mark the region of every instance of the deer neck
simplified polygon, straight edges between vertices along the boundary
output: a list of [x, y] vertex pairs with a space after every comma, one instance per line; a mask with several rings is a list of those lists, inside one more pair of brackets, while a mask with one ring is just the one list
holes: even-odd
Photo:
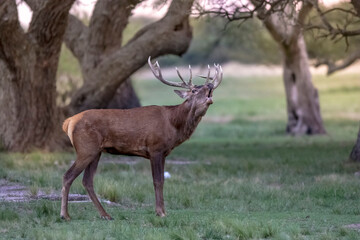
[[172, 109], [171, 118], [171, 123], [177, 130], [178, 136], [178, 140], [179, 144], [188, 139], [192, 134], [196, 128], [200, 121], [202, 117], [202, 115], [197, 116], [196, 113], [196, 108], [190, 102], [186, 101], [185, 102], [181, 104], [176, 106]]

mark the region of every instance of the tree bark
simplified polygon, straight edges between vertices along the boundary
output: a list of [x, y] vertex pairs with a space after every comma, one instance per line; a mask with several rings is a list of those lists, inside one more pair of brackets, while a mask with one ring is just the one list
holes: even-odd
[[284, 58], [283, 68], [284, 70], [283, 75], [283, 79], [285, 87], [287, 107], [288, 122], [286, 128], [287, 132], [294, 135], [313, 134], [325, 134], [326, 132], [323, 126], [322, 118], [320, 112], [319, 98], [317, 89], [312, 84], [305, 42], [301, 33], [297, 39], [290, 44], [283, 47], [282, 45]]
[[132, 83], [130, 78], [124, 82], [120, 85], [116, 91], [114, 96], [109, 103], [106, 108], [113, 109], [127, 109], [139, 107], [141, 106], [140, 102], [132, 86]]
[[263, 6], [258, 5], [257, 0], [252, 0], [253, 4], [258, 7], [258, 16], [263, 22], [272, 37], [279, 45], [283, 53], [283, 78], [286, 95], [288, 121], [286, 131], [290, 134], [296, 135], [311, 134], [326, 134], [321, 115], [318, 92], [312, 82], [307, 53], [306, 46], [302, 32], [302, 25], [307, 15], [313, 7], [311, 1], [304, 1], [301, 6], [300, 10], [296, 11], [296, 6], [289, 1], [282, 12], [270, 12]]
[[59, 131], [61, 113], [56, 104], [56, 89], [55, 80], [62, 39], [66, 25], [68, 12], [74, 0], [55, 0], [43, 2], [34, 13], [27, 34], [22, 30], [17, 17], [16, 1], [7, 0], [0, 3], [0, 107], [1, 111], [0, 118], [0, 137], [6, 149], [13, 151], [28, 151], [34, 148], [53, 150], [60, 144], [60, 139], [54, 137]]
[[360, 162], [360, 129], [359, 127], [358, 137], [357, 135], [357, 140], [351, 152], [349, 157], [351, 161], [358, 162]]

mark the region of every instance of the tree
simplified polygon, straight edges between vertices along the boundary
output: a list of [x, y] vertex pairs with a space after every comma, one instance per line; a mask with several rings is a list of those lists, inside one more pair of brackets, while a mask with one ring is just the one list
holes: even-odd
[[292, 134], [322, 134], [326, 133], [321, 116], [318, 92], [312, 83], [308, 60], [307, 51], [302, 29], [305, 19], [313, 6], [311, 2], [306, 0], [302, 2], [300, 10], [296, 11], [296, 4], [290, 2], [286, 4], [281, 12], [274, 12], [269, 14], [265, 5], [259, 6], [256, 0], [252, 1], [258, 8], [258, 16], [263, 22], [275, 41], [279, 44], [283, 54], [283, 78], [287, 101], [287, 110], [288, 118], [287, 131]]
[[67, 23], [68, 13], [75, 0], [55, 0], [34, 2], [38, 7], [34, 13], [27, 33], [20, 26], [18, 19], [16, 2], [12, 0], [0, 1], [0, 113], [0, 135], [4, 145], [8, 149], [15, 151], [27, 150], [33, 147], [40, 148], [51, 148], [61, 143], [53, 136], [60, 133], [60, 110], [56, 105], [56, 95], [55, 78], [61, 46]]
[[[351, 4], [352, 8], [345, 8], [337, 7], [326, 11], [322, 11], [320, 7], [316, 4], [316, 9], [321, 20], [320, 24], [311, 24], [309, 28], [317, 29], [321, 32], [323, 36], [328, 37], [334, 40], [338, 38], [345, 38], [348, 45], [348, 38], [353, 37], [360, 36], [360, 28], [352, 26], [351, 25], [358, 22], [360, 17], [360, 1], [356, 0], [351, 0]], [[344, 69], [352, 64], [357, 60], [360, 59], [360, 49], [351, 53], [343, 60], [338, 63], [334, 63], [328, 59], [322, 60], [317, 63], [317, 66], [324, 64], [328, 66], [328, 75], [340, 70]], [[343, 26], [338, 24], [334, 25], [327, 19], [327, 14], [328, 14], [334, 11], [338, 11], [344, 13], [352, 18], [352, 21], [346, 21]], [[349, 158], [353, 161], [360, 162], [360, 128], [357, 136], [357, 140], [350, 154]]]
[[[351, 42], [349, 38], [355, 39], [356, 37], [360, 36], [360, 29], [358, 23], [360, 16], [360, 2], [358, 1], [352, 0], [351, 3], [343, 3], [337, 6], [331, 7], [328, 9], [323, 10], [318, 4], [315, 4], [318, 18], [308, 24], [307, 28], [309, 29], [318, 31], [316, 37], [327, 38], [331, 39], [334, 42], [344, 40], [347, 48], [352, 44], [357, 45], [359, 41], [357, 37], [357, 42]], [[326, 65], [328, 69], [327, 74], [329, 75], [335, 72], [346, 68], [356, 62], [360, 57], [360, 49], [357, 48], [347, 52], [349, 53], [340, 61], [335, 62], [328, 58], [318, 59], [316, 66]], [[333, 15], [337, 16], [338, 19], [332, 19]]]
[[[95, 6], [88, 28], [77, 17], [70, 15], [66, 33], [65, 32], [64, 40], [67, 46], [72, 52], [79, 62], [85, 84], [92, 79], [89, 77], [93, 75], [102, 70], [97, 68], [100, 62], [122, 46], [122, 38], [123, 32], [127, 25], [132, 11], [142, 0], [122, 1], [113, 0], [109, 1], [98, 1]], [[139, 107], [140, 103], [133, 89], [130, 79], [126, 79], [117, 89], [111, 100], [107, 104], [106, 108], [126, 108]], [[101, 72], [97, 75], [103, 75]]]
[[305, 41], [303, 35], [303, 25], [305, 20], [313, 5], [310, 0], [296, 1], [287, 1], [275, 0], [271, 1], [259, 0], [254, 0], [250, 1], [239, 1], [228, 4], [220, 4], [224, 1], [214, 1], [220, 8], [202, 12], [215, 14], [224, 17], [230, 21], [244, 21], [256, 15], [264, 24], [270, 34], [280, 47], [283, 57], [283, 79], [285, 87], [286, 96], [288, 121], [287, 126], [287, 132], [294, 135], [313, 134], [325, 134], [326, 132], [323, 123], [320, 110], [318, 91], [313, 85], [309, 68], [308, 58]]
[[[89, 74], [84, 74], [84, 80], [90, 84], [85, 84], [74, 95], [70, 104], [69, 109], [71, 113], [75, 113], [92, 108], [105, 108], [114, 95], [118, 87], [133, 73], [146, 63], [148, 56], [156, 57], [166, 54], [171, 54], [182, 55], [188, 48], [192, 37], [191, 28], [189, 24], [189, 17], [191, 10], [193, 0], [172, 1], [166, 16], [158, 21], [146, 26], [135, 34], [135, 35], [126, 45], [122, 47], [118, 44], [111, 45], [108, 49], [94, 50], [104, 52], [105, 56], [97, 62], [90, 61], [90, 65], [86, 68], [97, 68]], [[86, 61], [87, 54], [84, 55], [83, 46], [81, 39], [78, 32], [69, 40], [67, 36], [66, 41], [71, 50], [80, 61]], [[83, 34], [96, 30], [96, 25], [94, 27], [91, 20], [88, 30], [77, 21], [79, 27], [75, 29]], [[94, 41], [108, 41], [105, 35], [100, 36], [101, 39], [94, 39]], [[125, 4], [121, 3], [119, 7], [125, 11], [129, 11]], [[92, 17], [95, 19], [97, 10], [101, 5], [97, 4]], [[118, 24], [126, 24], [128, 17], [123, 20], [118, 22]], [[115, 30], [119, 36], [124, 28]], [[134, 4], [140, 1], [125, 1]], [[111, 27], [111, 23], [107, 26]], [[99, 13], [104, 10], [99, 10]], [[94, 55], [99, 54], [95, 52]]]
[[[163, 18], [143, 28], [125, 45], [121, 47], [121, 36], [132, 10], [140, 1], [136, 0], [117, 1], [109, 0], [98, 0], [88, 28], [84, 24], [73, 16], [69, 16], [69, 12], [74, 0], [25, 0], [33, 11], [33, 16], [27, 33], [21, 28], [18, 20], [15, 0], [0, 1], [0, 107], [1, 111], [0, 120], [0, 137], [6, 149], [13, 151], [26, 151], [36, 148], [54, 150], [63, 147], [64, 142], [60, 135], [61, 123], [66, 116], [91, 108], [106, 108], [116, 93], [120, 85], [124, 82], [138, 69], [146, 63], [148, 56], [154, 58], [166, 54], [173, 54], [182, 55], [187, 49], [193, 36], [189, 21], [193, 0], [176, 0], [172, 1], [167, 13]], [[65, 35], [66, 43], [81, 64], [84, 81], [84, 85], [76, 91], [69, 106], [62, 108], [56, 106], [56, 94], [55, 79], [61, 45]], [[113, 7], [121, 12], [111, 12]]]

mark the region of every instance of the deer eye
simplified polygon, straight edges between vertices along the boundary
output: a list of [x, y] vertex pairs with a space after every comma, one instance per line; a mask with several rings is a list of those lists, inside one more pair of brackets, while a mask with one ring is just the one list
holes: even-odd
[[193, 93], [195, 93], [199, 91], [197, 89], [193, 89], [192, 92]]

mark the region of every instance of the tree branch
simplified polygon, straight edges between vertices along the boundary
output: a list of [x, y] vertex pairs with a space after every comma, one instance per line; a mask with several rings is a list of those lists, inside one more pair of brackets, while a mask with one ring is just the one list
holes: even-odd
[[309, 13], [312, 9], [315, 3], [316, 5], [317, 1], [304, 0], [300, 10], [299, 11], [297, 21], [297, 23], [300, 27], [301, 29], [304, 24], [305, 20]]
[[314, 1], [308, 0], [303, 0], [302, 3], [302, 4], [297, 16], [296, 21], [293, 27], [293, 33], [291, 34], [292, 36], [290, 41], [297, 41], [299, 34], [303, 31], [304, 25], [305, 20], [308, 15], [312, 9], [314, 4], [318, 3], [317, 2], [317, 0], [312, 0]]
[[[109, 52], [117, 48], [121, 47], [122, 43], [122, 39], [123, 31], [126, 27], [128, 23], [128, 19], [130, 16], [132, 11], [136, 6], [139, 3], [144, 0], [125, 0], [121, 1], [115, 0], [99, 0], [96, 4], [89, 26], [89, 49], [95, 54], [102, 54], [105, 52]], [[112, 38], [107, 36], [112, 35]]]
[[288, 5], [288, 1], [284, 1], [278, 0], [270, 3], [270, 7], [265, 0], [265, 2], [261, 0], [251, 0], [252, 4], [257, 8], [258, 18], [262, 21], [269, 32], [278, 43], [285, 43], [289, 42], [288, 33], [289, 23], [285, 22], [284, 18], [288, 17], [285, 13], [286, 10], [289, 9]]
[[[141, 30], [123, 47], [114, 52], [105, 59], [99, 63], [97, 71], [89, 79], [89, 84], [83, 86], [74, 96], [70, 105], [71, 111], [76, 112], [91, 108], [100, 108], [105, 107], [108, 102], [112, 97], [119, 85], [129, 77], [133, 73], [145, 64], [149, 56], [156, 57], [165, 54], [175, 54], [180, 55], [184, 53], [190, 44], [192, 36], [191, 29], [188, 18], [191, 12], [191, 8], [194, 0], [173, 0], [165, 17], [158, 21], [145, 27]], [[96, 79], [103, 79], [103, 81], [99, 81]], [[101, 76], [96, 75], [101, 73]]]
[[359, 59], [360, 59], [360, 50], [358, 50], [352, 53], [346, 58], [339, 63], [337, 64], [327, 59], [319, 60], [315, 65], [315, 67], [318, 67], [322, 65], [326, 65], [328, 68], [327, 75], [329, 75], [335, 72], [346, 68], [352, 64]]
[[75, 0], [49, 0], [42, 4], [40, 8], [34, 10], [32, 20], [29, 27], [28, 34], [34, 41], [41, 50], [42, 54], [44, 58], [50, 58], [53, 54], [53, 50], [60, 48], [63, 40], [63, 36], [66, 28], [69, 11], [72, 5]]
[[68, 22], [66, 30], [64, 36], [64, 41], [66, 45], [77, 59], [82, 64], [85, 54], [86, 48], [86, 44], [88, 32], [88, 27], [81, 21], [76, 17], [70, 14], [68, 20]]
[[[313, 24], [307, 27], [307, 30], [317, 29], [326, 31], [327, 32], [322, 34], [322, 37], [330, 37], [331, 39], [335, 39], [340, 36], [340, 38], [343, 37], [347, 38], [348, 37], [356, 36], [360, 35], [360, 29], [351, 30], [347, 30], [349, 23], [347, 25], [343, 26], [338, 26], [338, 25], [335, 27], [330, 23], [326, 17], [326, 13], [327, 14], [333, 11], [333, 9], [326, 11], [322, 11], [317, 3], [315, 4], [314, 5], [316, 10], [320, 18], [321, 22], [321, 24]], [[360, 18], [359, 12], [360, 14], [360, 5], [359, 1], [352, 1], [352, 3]], [[354, 14], [353, 12], [345, 9], [340, 10], [348, 13], [352, 15]], [[337, 8], [335, 9], [339, 10], [342, 8]]]
[[33, 12], [36, 11], [38, 11], [46, 2], [47, 1], [33, 0], [24, 0], [25, 3], [26, 1], [26, 3], [30, 8]]
[[356, 0], [351, 0], [351, 4], [352, 4], [356, 12], [358, 17], [360, 17], [360, 1]]

